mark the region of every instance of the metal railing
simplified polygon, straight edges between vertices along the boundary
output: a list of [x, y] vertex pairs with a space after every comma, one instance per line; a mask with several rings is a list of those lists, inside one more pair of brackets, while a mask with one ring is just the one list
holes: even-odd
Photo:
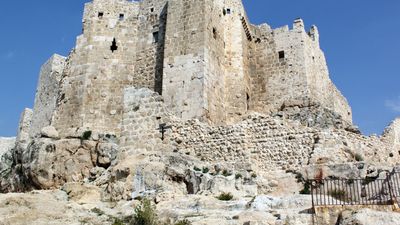
[[341, 205], [391, 205], [395, 203], [399, 204], [400, 196], [400, 173], [394, 169], [391, 173], [388, 172], [385, 179], [377, 179], [373, 178], [363, 179], [316, 179], [308, 181], [311, 188], [311, 192], [313, 208], [316, 206]]

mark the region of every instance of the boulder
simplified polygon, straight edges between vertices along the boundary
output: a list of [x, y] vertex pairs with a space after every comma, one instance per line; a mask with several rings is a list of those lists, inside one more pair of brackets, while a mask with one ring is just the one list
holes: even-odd
[[52, 126], [46, 126], [48, 127], [44, 127], [41, 131], [41, 137], [56, 139], [60, 138], [59, 137], [59, 134], [57, 130]]

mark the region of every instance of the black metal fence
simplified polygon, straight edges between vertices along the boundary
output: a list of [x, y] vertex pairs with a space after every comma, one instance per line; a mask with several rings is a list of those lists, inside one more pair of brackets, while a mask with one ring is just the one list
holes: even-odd
[[395, 203], [399, 204], [400, 196], [400, 172], [394, 170], [390, 173], [388, 172], [385, 179], [376, 179], [372, 178], [364, 179], [318, 179], [310, 180], [309, 183], [311, 187], [311, 194], [313, 207], [317, 206], [340, 205], [391, 205]]

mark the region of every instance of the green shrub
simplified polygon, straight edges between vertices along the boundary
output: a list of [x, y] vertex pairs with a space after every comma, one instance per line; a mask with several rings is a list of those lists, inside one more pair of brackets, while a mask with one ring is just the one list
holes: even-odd
[[204, 173], [208, 173], [209, 171], [209, 169], [205, 167], [204, 166], [202, 172]]
[[92, 135], [92, 131], [85, 131], [82, 135], [81, 139], [84, 140], [89, 140], [89, 139]]
[[258, 174], [254, 173], [250, 176], [253, 178], [257, 178], [257, 175]]
[[329, 190], [329, 195], [336, 199], [344, 201], [347, 201], [347, 195], [346, 191], [339, 189], [335, 189], [330, 191]]
[[227, 170], [223, 170], [223, 171], [222, 175], [226, 177], [230, 176], [233, 174], [231, 173]]
[[362, 185], [367, 185], [371, 183], [376, 181], [379, 177], [379, 175], [378, 175], [374, 177], [367, 177], [362, 181]]
[[186, 219], [182, 220], [181, 220], [175, 223], [174, 225], [191, 225], [191, 222]]
[[118, 219], [119, 218], [115, 218], [113, 224], [111, 225], [125, 225], [122, 220]]
[[90, 210], [92, 211], [91, 212], [95, 213], [99, 216], [103, 215], [104, 213], [105, 212], [98, 208], [94, 208]]
[[362, 155], [358, 153], [356, 155], [355, 153], [355, 157], [354, 155], [356, 161], [359, 162], [364, 161], [364, 159]]
[[233, 199], [233, 195], [230, 193], [222, 193], [216, 198], [222, 201], [229, 201]]
[[201, 169], [195, 166], [194, 167], [193, 169], [196, 171], [203, 171]]
[[300, 194], [308, 195], [311, 194], [310, 187], [311, 187], [309, 182], [305, 182], [304, 184], [304, 188], [300, 191]]
[[243, 177], [242, 174], [236, 174], [235, 177], [235, 179], [239, 179]]
[[129, 225], [158, 225], [157, 216], [155, 211], [155, 207], [151, 204], [151, 201], [147, 199], [143, 199], [140, 205], [135, 208], [135, 212], [132, 221]]

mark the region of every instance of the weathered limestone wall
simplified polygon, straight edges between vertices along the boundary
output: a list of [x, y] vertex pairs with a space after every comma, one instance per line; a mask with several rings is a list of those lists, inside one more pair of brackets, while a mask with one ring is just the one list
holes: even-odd
[[160, 124], [167, 122], [165, 115], [165, 110], [162, 97], [157, 93], [145, 88], [139, 89], [132, 87], [126, 89], [124, 95], [124, 110], [122, 124], [122, 133], [121, 146], [125, 148], [143, 149], [151, 151], [152, 150], [160, 150], [158, 148], [162, 142], [161, 139]]
[[384, 137], [373, 136], [369, 137], [339, 129], [332, 129], [322, 130], [303, 126], [293, 121], [256, 114], [253, 114], [238, 124], [213, 127], [195, 120], [183, 122], [179, 121], [171, 122], [173, 129], [168, 135], [175, 149], [184, 153], [196, 156], [206, 162], [227, 164], [236, 169], [250, 169], [254, 170], [261, 169], [265, 171], [280, 169], [287, 170], [296, 170], [308, 165], [319, 166], [361, 162], [366, 162], [371, 165], [384, 165], [390, 167], [397, 166], [400, 159], [400, 146], [392, 143]]
[[131, 38], [137, 39], [136, 49], [135, 70], [135, 76], [133, 85], [136, 87], [146, 87], [156, 91], [161, 94], [162, 90], [164, 48], [167, 16], [168, 10], [168, 5], [166, 0], [146, 0], [140, 2], [139, 18], [137, 27], [131, 29], [137, 29], [135, 36], [131, 36]]
[[246, 29], [251, 28], [249, 23], [241, 1], [233, 0], [224, 2], [222, 17], [224, 22], [223, 28], [225, 32], [224, 48], [225, 50], [225, 88], [224, 86], [225, 104], [224, 112], [226, 115], [226, 119], [227, 124], [236, 122], [241, 116], [246, 114], [249, 109], [250, 92], [249, 81], [249, 69], [248, 60], [250, 56], [250, 53], [248, 49], [251, 43], [246, 34]]
[[289, 122], [276, 118], [253, 114], [238, 124], [225, 126], [213, 127], [197, 121], [189, 121], [173, 125], [172, 139], [175, 143], [177, 149], [188, 154], [194, 155], [205, 161], [216, 163], [226, 163], [237, 169], [254, 169], [258, 168], [268, 170], [281, 168], [286, 169], [307, 165], [309, 156], [312, 152], [317, 132], [313, 129], [300, 126], [293, 125]]
[[255, 71], [252, 75], [252, 102], [256, 111], [268, 113], [282, 110], [286, 108], [304, 108], [311, 113], [310, 107], [316, 105], [326, 108], [339, 115], [346, 121], [351, 123], [351, 110], [346, 100], [340, 93], [329, 78], [329, 74], [324, 55], [319, 45], [319, 34], [317, 29], [314, 25], [309, 33], [305, 32], [303, 20], [299, 19], [293, 23], [293, 29], [290, 29], [286, 26], [272, 30], [268, 25], [264, 24], [254, 28], [256, 58], [252, 60], [252, 64]]
[[51, 124], [53, 114], [56, 108], [58, 94], [59, 92], [59, 84], [61, 80], [61, 76], [63, 72], [65, 65], [65, 57], [55, 54], [42, 66], [35, 98], [34, 108], [33, 109], [32, 122], [30, 130], [30, 137], [37, 137], [40, 133], [41, 129]]
[[[249, 111], [265, 113], [273, 113], [286, 108], [304, 108], [309, 106], [303, 102], [318, 103], [342, 116], [346, 120], [351, 122], [351, 112], [345, 100], [329, 79], [324, 56], [319, 47], [317, 30], [314, 26], [308, 35], [305, 31], [303, 22], [297, 19], [292, 30], [287, 27], [272, 30], [268, 25], [256, 26], [250, 25], [241, 0], [185, 0], [155, 1], [95, 0], [86, 4], [83, 19], [83, 34], [78, 37], [76, 46], [66, 61], [57, 98], [57, 108], [52, 124], [59, 132], [61, 137], [74, 136], [77, 130], [88, 130], [120, 136], [123, 110], [123, 91], [126, 87], [149, 88], [163, 95], [168, 108], [178, 117], [184, 119], [196, 119], [217, 125], [234, 123]], [[49, 112], [37, 114], [33, 122], [37, 136], [43, 120], [47, 120]], [[42, 106], [38, 104], [35, 111], [39, 111]], [[284, 52], [284, 56], [280, 58], [278, 52]]]
[[[278, 48], [274, 35], [280, 35], [281, 33], [288, 32], [287, 26], [273, 31], [267, 24], [263, 24], [257, 27], [253, 27], [255, 38], [254, 51], [254, 55], [251, 60], [251, 68], [253, 69], [251, 75], [251, 107], [254, 111], [266, 113], [277, 111], [281, 106], [285, 99], [289, 98], [291, 99], [296, 97], [294, 93], [299, 92], [304, 94], [305, 90], [303, 81], [302, 81], [296, 71], [295, 65], [287, 63], [287, 62], [296, 56], [296, 49], [292, 49], [288, 47], [292, 51], [283, 59], [279, 59], [278, 52], [285, 50]], [[283, 40], [283, 43], [287, 43], [289, 40]], [[292, 70], [292, 74], [288, 73]]]
[[392, 154], [396, 154], [397, 152], [400, 156], [400, 118], [396, 118], [385, 130], [382, 138], [392, 149]]
[[218, 0], [205, 0], [205, 21], [206, 25], [205, 30], [205, 76], [204, 83], [205, 105], [206, 119], [212, 124], [217, 124], [225, 122], [225, 98], [224, 94], [225, 80], [224, 81], [225, 73], [225, 34], [224, 32], [226, 24], [222, 18], [223, 15], [224, 1]]
[[139, 31], [138, 27], [139, 3], [120, 0], [96, 0], [85, 5], [83, 21], [83, 34], [77, 38], [77, 45], [67, 60], [67, 65], [63, 74], [57, 112], [54, 122], [55, 127], [59, 130], [61, 136], [68, 136], [70, 131], [67, 129], [75, 130], [80, 127], [100, 132], [119, 134], [122, 115], [123, 90], [127, 85], [143, 84], [141, 74], [134, 74], [137, 38]]
[[207, 81], [205, 75], [205, 39], [206, 35], [205, 8], [205, 0], [172, 0], [168, 2], [167, 28], [165, 41], [164, 60], [163, 94], [167, 107], [177, 116], [184, 119], [198, 118], [204, 120], [206, 106], [205, 85]]
[[[304, 60], [306, 71], [308, 84], [310, 92], [311, 98], [319, 102], [324, 106], [332, 110], [338, 114], [342, 116], [345, 121], [352, 122], [352, 114], [351, 109], [347, 101], [344, 97], [329, 78], [329, 73], [325, 57], [319, 45], [319, 34], [318, 30], [316, 26], [312, 26], [310, 32], [306, 35], [304, 39], [305, 47], [305, 60]], [[304, 29], [304, 24], [301, 22], [299, 22], [299, 29]]]

